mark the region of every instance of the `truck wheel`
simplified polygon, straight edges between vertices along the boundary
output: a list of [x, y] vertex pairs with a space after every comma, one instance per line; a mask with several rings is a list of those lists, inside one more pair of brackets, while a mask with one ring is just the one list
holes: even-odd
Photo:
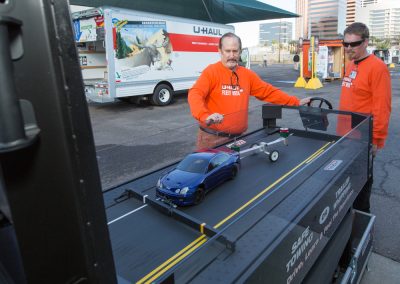
[[169, 86], [165, 84], [159, 84], [155, 89], [153, 95], [151, 95], [150, 100], [151, 98], [151, 103], [155, 105], [164, 106], [170, 104], [172, 100], [173, 96], [173, 91], [170, 86]]

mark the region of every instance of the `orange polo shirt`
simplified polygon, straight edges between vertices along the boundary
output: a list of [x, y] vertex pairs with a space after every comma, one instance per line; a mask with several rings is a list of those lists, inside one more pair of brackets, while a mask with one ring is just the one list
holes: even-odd
[[[299, 105], [299, 99], [294, 96], [290, 96], [277, 88], [265, 82], [254, 72], [239, 65], [234, 72], [225, 66], [220, 62], [210, 65], [206, 68], [193, 86], [189, 91], [188, 100], [193, 117], [198, 120], [203, 127], [207, 127], [219, 131], [235, 134], [241, 134], [248, 128], [248, 117], [249, 95], [254, 96], [263, 101], [276, 104], [289, 105]], [[219, 113], [224, 115], [223, 123], [206, 126], [205, 123], [206, 118], [213, 113]]]
[[[348, 64], [344, 78], [342, 82], [342, 86], [339, 107], [340, 110], [364, 113], [373, 115], [373, 143], [379, 148], [383, 148], [387, 135], [391, 109], [391, 82], [389, 70], [383, 61], [374, 55], [370, 55], [357, 64], [353, 61]], [[347, 129], [351, 129], [351, 120], [339, 116], [338, 133], [344, 135]]]

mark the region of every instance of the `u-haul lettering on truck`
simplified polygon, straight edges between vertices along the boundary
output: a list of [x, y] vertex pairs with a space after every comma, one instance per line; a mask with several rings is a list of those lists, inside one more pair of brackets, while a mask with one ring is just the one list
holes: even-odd
[[196, 34], [213, 35], [218, 36], [222, 36], [221, 30], [217, 28], [203, 27], [197, 26], [193, 26], [193, 32]]

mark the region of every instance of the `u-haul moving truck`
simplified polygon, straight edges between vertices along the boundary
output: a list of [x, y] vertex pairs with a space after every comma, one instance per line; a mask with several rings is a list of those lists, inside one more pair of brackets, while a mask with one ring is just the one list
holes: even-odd
[[[75, 30], [75, 34], [87, 99], [96, 102], [109, 102], [119, 99], [131, 101], [137, 101], [141, 99], [149, 99], [154, 105], [166, 105], [171, 102], [174, 92], [189, 89], [206, 66], [219, 60], [218, 45], [219, 39], [224, 33], [235, 31], [232, 26], [131, 10], [107, 7], [102, 7], [78, 12], [72, 14]], [[242, 57], [243, 64], [248, 64], [248, 52], [244, 51]]]

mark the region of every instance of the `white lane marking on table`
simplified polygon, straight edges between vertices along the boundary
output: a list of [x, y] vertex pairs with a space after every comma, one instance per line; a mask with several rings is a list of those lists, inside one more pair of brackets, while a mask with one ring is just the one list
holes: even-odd
[[146, 204], [142, 206], [125, 214], [107, 223], [107, 225], [109, 225], [129, 215], [142, 209], [147, 206], [149, 205]]

